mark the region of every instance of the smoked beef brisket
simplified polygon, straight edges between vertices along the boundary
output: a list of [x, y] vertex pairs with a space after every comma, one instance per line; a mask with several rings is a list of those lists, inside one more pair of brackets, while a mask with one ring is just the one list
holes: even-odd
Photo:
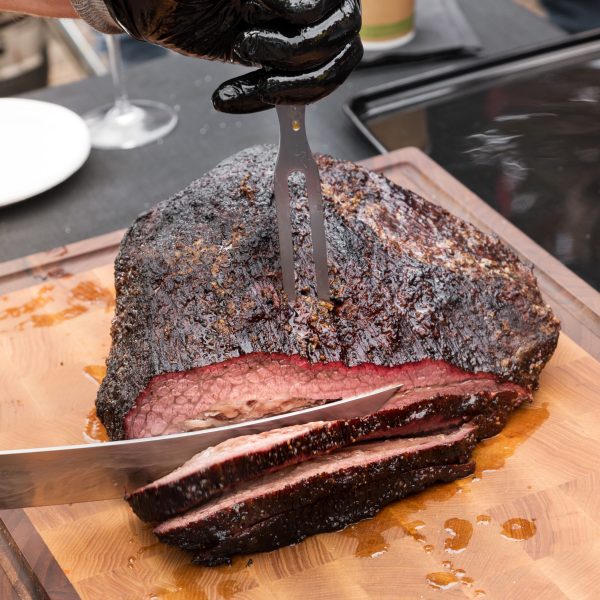
[[530, 398], [541, 371], [555, 349], [560, 326], [540, 296], [532, 271], [502, 244], [421, 198], [356, 165], [320, 156], [328, 242], [331, 302], [317, 301], [313, 286], [307, 208], [300, 180], [292, 185], [299, 297], [290, 305], [282, 290], [272, 185], [275, 150], [263, 147], [247, 150], [226, 161], [179, 194], [138, 218], [123, 240], [116, 262], [117, 307], [107, 373], [98, 395], [97, 411], [113, 439], [141, 437], [204, 428], [292, 410], [400, 383], [401, 388], [378, 413], [344, 421], [316, 422], [228, 440], [195, 456], [172, 473], [129, 494], [126, 498], [140, 519], [161, 523], [154, 530], [160, 540], [191, 552], [200, 565], [225, 563], [234, 554], [270, 550], [319, 532], [336, 530], [376, 513], [387, 504], [435, 483], [463, 477], [474, 471], [470, 457], [477, 439], [497, 434], [512, 411]]
[[139, 217], [124, 238], [115, 266], [117, 302], [107, 374], [98, 393], [97, 412], [113, 439], [149, 436], [232, 422], [320, 403], [390, 384], [403, 383], [403, 393], [463, 384], [473, 393], [511, 381], [523, 396], [536, 387], [539, 374], [555, 348], [560, 326], [541, 297], [532, 270], [501, 243], [383, 177], [351, 163], [319, 156], [325, 207], [332, 301], [320, 303], [314, 294], [307, 208], [300, 180], [292, 186], [297, 247], [297, 287], [301, 292], [291, 307], [282, 290], [272, 183], [275, 149], [262, 147], [240, 152], [175, 196]]
[[383, 506], [408, 494], [420, 490], [437, 481], [447, 481], [468, 475], [473, 471], [473, 464], [468, 461], [476, 441], [476, 426], [468, 424], [450, 433], [418, 438], [404, 438], [362, 444], [285, 469], [238, 487], [234, 492], [205, 504], [199, 508], [160, 524], [154, 531], [160, 540], [193, 552], [198, 562], [212, 564], [226, 561], [233, 554], [268, 550], [299, 541], [312, 533], [339, 529], [351, 522], [373, 515]]

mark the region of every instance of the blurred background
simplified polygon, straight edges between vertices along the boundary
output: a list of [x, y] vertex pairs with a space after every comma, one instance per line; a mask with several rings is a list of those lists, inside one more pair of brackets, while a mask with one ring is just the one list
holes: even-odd
[[[61, 85], [81, 80], [91, 76], [105, 75], [108, 71], [108, 61], [106, 44], [103, 36], [81, 21], [66, 19], [58, 20], [37, 18], [0, 12], [0, 97], [23, 93], [41, 88]], [[133, 40], [124, 35], [121, 42], [124, 64], [134, 64], [162, 56], [166, 51], [161, 48]]]

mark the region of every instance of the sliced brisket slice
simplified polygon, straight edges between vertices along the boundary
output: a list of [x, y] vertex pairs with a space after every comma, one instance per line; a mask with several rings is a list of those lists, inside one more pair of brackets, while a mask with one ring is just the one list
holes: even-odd
[[235, 438], [199, 453], [170, 474], [131, 493], [126, 498], [137, 515], [145, 521], [160, 521], [186, 511], [230, 489], [237, 484], [284, 468], [365, 440], [396, 436], [414, 436], [443, 430], [478, 417], [478, 438], [487, 437], [496, 433], [511, 412], [530, 397], [527, 391], [514, 384], [501, 384], [479, 379], [446, 386], [423, 389], [399, 393], [377, 414], [347, 421], [319, 422], [269, 431], [262, 434]]
[[193, 563], [201, 565], [212, 566], [230, 562], [233, 555], [268, 551], [299, 542], [310, 535], [339, 530], [362, 519], [373, 517], [386, 505], [412, 494], [417, 493], [438, 482], [449, 482], [472, 474], [475, 466], [473, 461], [461, 464], [433, 466], [398, 473], [392, 468], [382, 467], [379, 471], [373, 470], [362, 484], [340, 479], [330, 481], [331, 495], [297, 508], [276, 514], [245, 528], [234, 536], [228, 536], [221, 542], [209, 549], [191, 551], [194, 555]]
[[424, 360], [420, 362], [388, 367], [365, 364], [349, 368], [340, 362], [310, 364], [308, 360], [297, 356], [254, 354], [182, 372], [172, 373], [155, 377], [140, 396], [125, 418], [125, 428], [128, 437], [144, 437], [212, 427], [250, 420], [303, 408], [393, 385], [401, 385], [407, 391], [424, 386], [441, 386], [464, 382], [476, 384], [480, 379], [495, 385], [497, 377], [484, 373], [474, 374], [455, 367], [443, 361]]
[[[476, 426], [468, 424], [450, 433], [418, 438], [395, 439], [362, 444], [291, 467], [239, 486], [231, 493], [213, 500], [199, 508], [167, 521], [156, 527], [155, 533], [161, 541], [186, 549], [208, 551], [217, 546], [230, 544], [233, 538], [242, 534], [252, 526], [282, 513], [292, 516], [303, 508], [319, 502], [352, 495], [357, 488], [373, 484], [374, 496], [372, 503], [377, 502], [378, 491], [376, 483], [387, 479], [390, 490], [399, 489], [395, 484], [401, 473], [409, 471], [414, 473], [421, 469], [467, 462], [476, 442]], [[402, 490], [384, 495], [381, 506], [403, 495]], [[331, 501], [332, 518], [338, 508]], [[309, 526], [306, 535], [314, 532]], [[338, 517], [343, 520], [341, 512]]]

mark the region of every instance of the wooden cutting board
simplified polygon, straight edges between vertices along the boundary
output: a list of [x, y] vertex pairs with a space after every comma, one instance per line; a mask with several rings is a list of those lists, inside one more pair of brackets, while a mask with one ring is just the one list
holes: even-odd
[[[270, 553], [237, 558], [231, 567], [192, 568], [185, 553], [158, 544], [149, 527], [133, 516], [125, 502], [111, 501], [0, 512], [19, 549], [7, 545], [8, 533], [0, 534], [0, 598], [37, 598], [35, 584], [41, 584], [49, 598], [103, 600], [308, 599], [533, 598], [552, 600], [598, 598], [600, 576], [600, 363], [563, 333], [556, 354], [544, 372], [534, 404], [517, 412], [501, 435], [482, 443], [476, 451], [477, 471], [474, 477], [435, 488], [386, 508], [380, 515], [339, 532], [313, 537], [300, 544]], [[105, 433], [93, 413], [94, 399], [110, 343], [109, 329], [114, 307], [112, 261], [121, 232], [0, 266], [0, 350], [0, 449], [103, 441]], [[393, 178], [464, 214], [487, 210], [468, 191], [416, 150], [408, 150], [371, 161], [370, 166], [388, 172]], [[577, 340], [596, 353], [598, 323], [588, 309], [583, 323], [581, 304], [594, 308], [595, 293], [584, 287], [569, 291], [563, 283], [569, 272], [546, 260], [540, 268], [542, 286]], [[530, 244], [537, 265], [544, 256], [533, 243], [507, 227], [503, 236], [524, 254]]]

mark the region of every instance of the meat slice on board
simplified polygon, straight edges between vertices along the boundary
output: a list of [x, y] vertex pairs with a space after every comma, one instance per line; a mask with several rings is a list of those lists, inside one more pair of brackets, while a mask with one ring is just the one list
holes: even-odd
[[[375, 513], [384, 505], [439, 480], [448, 480], [469, 474], [473, 467], [468, 461], [476, 441], [476, 426], [469, 424], [449, 433], [416, 438], [405, 438], [365, 443], [285, 469], [236, 488], [234, 492], [213, 500], [194, 510], [160, 524], [154, 531], [160, 540], [194, 552], [198, 556], [210, 556], [210, 562], [226, 559], [232, 554], [266, 550], [296, 541], [316, 532], [337, 529], [353, 521]], [[282, 523], [281, 515], [284, 521], [293, 522], [280, 539], [272, 530]], [[323, 519], [307, 518], [312, 508], [317, 508]]]
[[405, 437], [445, 430], [473, 419], [479, 425], [477, 435], [479, 439], [498, 433], [509, 414], [530, 397], [516, 384], [497, 384], [483, 379], [450, 386], [397, 394], [379, 413], [346, 421], [318, 422], [272, 430], [259, 434], [234, 438], [199, 453], [173, 472], [127, 495], [126, 499], [139, 517], [147, 521], [160, 521], [193, 508], [236, 487], [236, 485], [366, 440], [401, 436]]
[[473, 473], [475, 466], [473, 462], [462, 464], [434, 466], [404, 472], [396, 473], [384, 467], [381, 476], [368, 478], [367, 483], [347, 486], [331, 484], [331, 495], [318, 501], [311, 505], [303, 506], [297, 511], [289, 511], [277, 514], [253, 525], [236, 536], [215, 547], [203, 550], [191, 551], [194, 557], [192, 562], [199, 565], [212, 566], [230, 562], [233, 555], [268, 551], [301, 541], [310, 535], [326, 532], [336, 531], [363, 519], [373, 517], [386, 505], [412, 494], [420, 492], [436, 483], [445, 483], [463, 478]]

